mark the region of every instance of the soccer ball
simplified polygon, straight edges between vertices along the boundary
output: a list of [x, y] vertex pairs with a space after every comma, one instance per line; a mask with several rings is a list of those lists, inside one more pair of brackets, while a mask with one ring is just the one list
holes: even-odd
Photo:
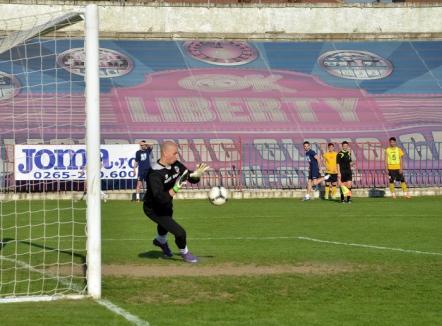
[[227, 189], [221, 186], [216, 186], [210, 189], [208, 196], [210, 202], [214, 205], [223, 205], [227, 201], [228, 193]]

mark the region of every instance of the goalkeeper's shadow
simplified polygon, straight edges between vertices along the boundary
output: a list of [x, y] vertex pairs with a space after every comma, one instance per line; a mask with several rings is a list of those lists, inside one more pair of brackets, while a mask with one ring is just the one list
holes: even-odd
[[160, 251], [152, 250], [150, 251], [142, 252], [138, 254], [139, 259], [140, 258], [153, 259], [158, 260], [156, 259], [175, 260], [181, 260], [181, 258], [177, 258], [180, 256], [175, 256], [168, 258], [170, 257], [165, 257], [163, 253]]
[[[162, 259], [167, 260], [182, 261], [182, 259], [179, 254], [180, 253], [174, 253], [174, 256], [169, 258], [170, 257], [165, 257], [163, 253], [160, 251], [155, 250], [151, 250], [151, 251], [142, 252], [138, 254], [138, 258], [155, 259], [155, 260]], [[204, 256], [199, 256], [197, 257], [204, 258], [213, 258], [215, 257], [210, 255], [206, 255]]]

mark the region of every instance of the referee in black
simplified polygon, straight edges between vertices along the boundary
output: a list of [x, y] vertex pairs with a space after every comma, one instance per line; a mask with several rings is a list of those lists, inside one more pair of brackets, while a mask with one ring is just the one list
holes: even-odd
[[[352, 159], [351, 152], [349, 147], [349, 143], [347, 141], [343, 141], [341, 145], [342, 147], [341, 151], [337, 155], [336, 159], [338, 174], [338, 181], [340, 182], [341, 202], [344, 203], [351, 203], [352, 176], [352, 169], [351, 171], [352, 163]], [[348, 193], [344, 194], [344, 189], [342, 186], [346, 187], [347, 192]], [[346, 201], [344, 199], [345, 194], [347, 196]]]
[[188, 170], [182, 163], [178, 161], [178, 145], [171, 141], [166, 141], [161, 146], [161, 155], [159, 160], [153, 164], [146, 176], [146, 191], [143, 208], [145, 214], [153, 221], [157, 224], [157, 228], [158, 234], [153, 241], [154, 245], [160, 247], [166, 257], [172, 257], [172, 252], [169, 247], [167, 241], [167, 233], [172, 233], [175, 237], [175, 242], [180, 251], [181, 256], [185, 262], [194, 263], [198, 261], [197, 257], [191, 254], [187, 247], [186, 236], [186, 231], [173, 218], [173, 198], [176, 194], [187, 181], [191, 183], [198, 183], [201, 177], [209, 168], [205, 163], [199, 164], [193, 172]]

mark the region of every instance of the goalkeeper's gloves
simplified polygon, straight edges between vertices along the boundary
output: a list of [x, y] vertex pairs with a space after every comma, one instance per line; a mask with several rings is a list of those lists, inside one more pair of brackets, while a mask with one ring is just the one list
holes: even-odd
[[175, 182], [175, 183], [172, 189], [176, 193], [178, 193], [182, 187], [186, 184], [188, 176], [188, 170], [185, 170], [181, 176], [179, 176]]
[[192, 172], [189, 176], [192, 178], [199, 179], [210, 167], [205, 163], [201, 163], [197, 165], [195, 171]]

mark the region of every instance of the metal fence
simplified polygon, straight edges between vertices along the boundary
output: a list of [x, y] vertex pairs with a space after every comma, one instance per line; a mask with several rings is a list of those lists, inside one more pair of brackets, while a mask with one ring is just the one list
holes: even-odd
[[[180, 145], [179, 151], [180, 159], [190, 170], [199, 162], [206, 162], [211, 166], [211, 170], [203, 178], [199, 184], [188, 186], [192, 188], [209, 188], [216, 185], [222, 185], [230, 189], [297, 189], [306, 187], [308, 172], [308, 165], [302, 144], [293, 144], [290, 140], [272, 143], [246, 143], [238, 142], [213, 143], [209, 140], [203, 140], [198, 144], [186, 142]], [[404, 152], [404, 175], [410, 187], [442, 186], [442, 142], [413, 142], [399, 144]], [[388, 186], [388, 177], [385, 165], [385, 145], [378, 143], [352, 143], [351, 148], [354, 163], [353, 172], [354, 188], [382, 188]], [[75, 180], [27, 181], [15, 181], [14, 176], [14, 161], [10, 154], [13, 150], [3, 148], [0, 169], [0, 190], [4, 192], [40, 192], [63, 191], [84, 191], [84, 181]], [[102, 190], [112, 191], [129, 190], [136, 188], [136, 179], [120, 180], [102, 180]], [[317, 144], [312, 144], [313, 149], [320, 155], [326, 151], [326, 144]], [[157, 159], [159, 155], [159, 149], [157, 145], [154, 149], [154, 155]], [[335, 147], [338, 152], [341, 146], [335, 143]]]

